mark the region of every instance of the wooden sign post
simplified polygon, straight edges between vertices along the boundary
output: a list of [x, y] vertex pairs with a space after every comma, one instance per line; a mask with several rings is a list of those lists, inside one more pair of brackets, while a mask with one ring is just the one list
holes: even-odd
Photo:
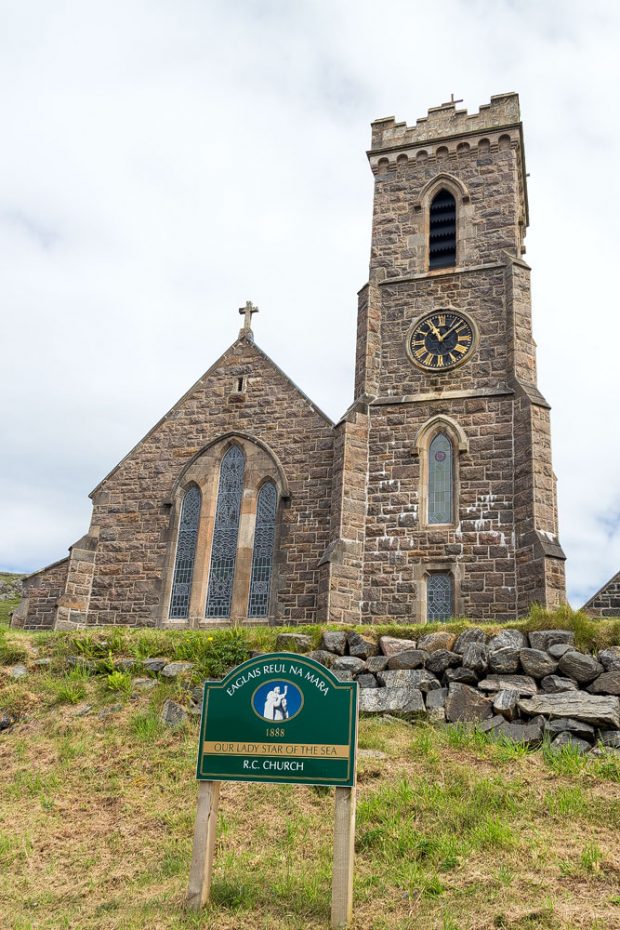
[[187, 903], [192, 910], [199, 911], [209, 899], [214, 857], [217, 814], [221, 781], [330, 785], [335, 787], [334, 845], [331, 926], [335, 930], [344, 930], [351, 922], [352, 910], [356, 791], [355, 783], [357, 738], [358, 688], [357, 682], [342, 682], [321, 664], [307, 657], [287, 652], [258, 656], [238, 666], [221, 681], [205, 683], [197, 768], [199, 793]]

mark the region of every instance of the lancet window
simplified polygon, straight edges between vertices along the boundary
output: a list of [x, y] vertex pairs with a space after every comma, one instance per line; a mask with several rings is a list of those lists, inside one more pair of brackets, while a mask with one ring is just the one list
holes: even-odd
[[447, 524], [453, 522], [453, 487], [454, 483], [453, 468], [453, 444], [445, 433], [440, 432], [433, 439], [428, 450], [428, 524]]
[[248, 610], [248, 617], [263, 617], [268, 615], [273, 565], [277, 503], [277, 490], [275, 484], [270, 481], [264, 484], [258, 495], [256, 519]]
[[206, 617], [226, 617], [230, 616], [236, 560], [245, 464], [243, 452], [237, 445], [232, 445], [222, 460], [219, 484], [217, 506], [213, 536], [206, 611]]
[[186, 490], [183, 499], [177, 545], [170, 608], [170, 618], [187, 618], [189, 614], [189, 607], [195, 559], [201, 504], [201, 494], [199, 488], [195, 484]]

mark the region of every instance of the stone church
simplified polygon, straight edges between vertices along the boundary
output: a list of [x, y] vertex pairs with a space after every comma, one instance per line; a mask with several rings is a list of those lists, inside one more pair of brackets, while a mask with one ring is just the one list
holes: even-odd
[[498, 95], [472, 115], [450, 102], [432, 109], [412, 127], [388, 117], [374, 122], [368, 156], [375, 183], [369, 280], [359, 292], [354, 400], [342, 418], [334, 424], [254, 342], [251, 306], [247, 304], [239, 337], [202, 377], [93, 490], [91, 527], [62, 560], [28, 577], [24, 599], [12, 622], [25, 627], [67, 629], [77, 625], [125, 624], [177, 628], [224, 626], [234, 623], [422, 623], [456, 616], [508, 620], [526, 613], [533, 602], [552, 607], [565, 601], [564, 555], [559, 542], [555, 479], [551, 458], [549, 406], [538, 389], [530, 300], [530, 269], [522, 258], [529, 211], [518, 95]]

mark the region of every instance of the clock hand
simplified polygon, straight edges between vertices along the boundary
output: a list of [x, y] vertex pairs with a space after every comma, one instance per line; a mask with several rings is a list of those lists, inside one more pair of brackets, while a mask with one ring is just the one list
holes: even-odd
[[439, 341], [443, 341], [440, 333], [436, 326], [434, 325], [430, 319], [427, 322], [434, 334], [438, 339]]
[[447, 337], [449, 335], [461, 324], [460, 320], [450, 328], [447, 332], [442, 335], [438, 335], [438, 341], [443, 342]]

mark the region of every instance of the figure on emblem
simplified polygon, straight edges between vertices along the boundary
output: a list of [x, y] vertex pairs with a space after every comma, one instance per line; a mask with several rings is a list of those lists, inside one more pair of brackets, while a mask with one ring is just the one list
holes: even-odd
[[288, 714], [286, 696], [288, 689], [286, 685], [281, 693], [280, 686], [275, 686], [272, 690], [268, 692], [265, 702], [263, 714], [264, 718], [270, 720], [283, 720], [288, 718]]

